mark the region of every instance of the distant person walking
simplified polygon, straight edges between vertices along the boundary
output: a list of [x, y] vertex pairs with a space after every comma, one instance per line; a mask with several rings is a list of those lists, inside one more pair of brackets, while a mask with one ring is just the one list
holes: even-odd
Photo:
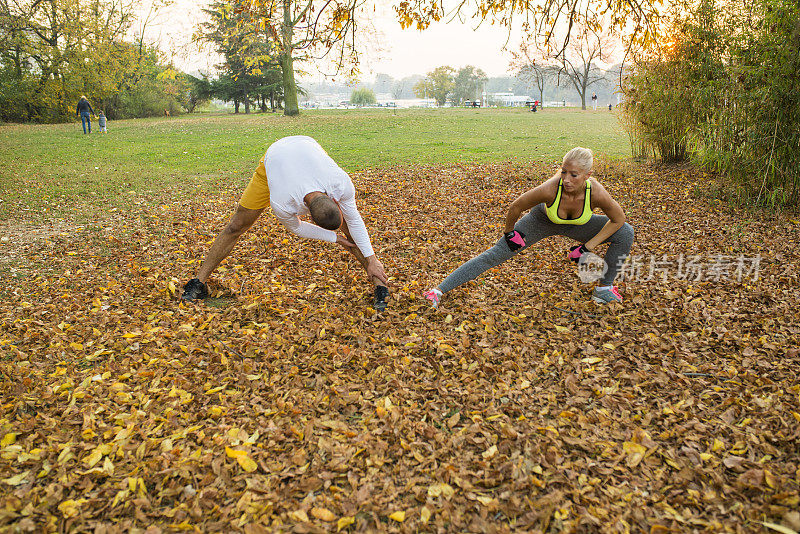
[[80, 116], [83, 128], [84, 134], [91, 133], [91, 114], [95, 114], [90, 104], [85, 96], [81, 96], [76, 109], [76, 115]]
[[593, 107], [593, 111], [594, 109], [596, 112], [598, 102], [598, 98], [596, 94], [597, 93], [593, 94], [591, 98]]
[[105, 116], [103, 111], [101, 110], [98, 115], [98, 121], [99, 131], [102, 133], [107, 133], [107, 127], [106, 129], [107, 120], [106, 116]]

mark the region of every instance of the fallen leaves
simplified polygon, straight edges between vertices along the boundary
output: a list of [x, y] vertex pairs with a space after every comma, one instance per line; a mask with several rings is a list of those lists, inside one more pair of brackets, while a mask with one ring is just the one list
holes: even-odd
[[[0, 530], [101, 530], [109, 524], [122, 531], [445, 531], [473, 532], [497, 530], [597, 532], [763, 531], [767, 523], [797, 530], [800, 401], [797, 252], [793, 248], [795, 226], [775, 217], [732, 211], [706, 198], [687, 198], [697, 180], [679, 168], [657, 175], [649, 167], [615, 167], [599, 178], [621, 201], [638, 233], [634, 253], [673, 254], [738, 249], [784, 261], [764, 264], [760, 282], [632, 282], [624, 285], [625, 305], [609, 312], [594, 306], [564, 255], [568, 241], [550, 238], [442, 300], [442, 309], [431, 311], [419, 295], [462, 262], [497, 241], [507, 203], [551, 171], [505, 165], [369, 170], [355, 175], [361, 209], [381, 259], [394, 279], [390, 307], [379, 317], [369, 307], [369, 288], [354, 261], [328, 244], [296, 240], [265, 215], [213, 277], [212, 290], [222, 305], [182, 305], [175, 299], [229, 213], [239, 191], [218, 194], [206, 202], [144, 203], [128, 213], [115, 212], [101, 229], [58, 233], [19, 252], [31, 265], [30, 278], [5, 278], [0, 316]], [[750, 217], [741, 239], [725, 230]], [[650, 204], [669, 206], [668, 212], [652, 213]]]

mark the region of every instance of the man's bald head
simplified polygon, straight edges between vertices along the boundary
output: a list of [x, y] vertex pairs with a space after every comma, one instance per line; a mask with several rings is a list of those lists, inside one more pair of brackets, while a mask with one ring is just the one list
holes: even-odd
[[311, 217], [315, 224], [325, 229], [332, 230], [336, 230], [340, 227], [342, 222], [341, 213], [338, 206], [335, 201], [325, 194], [319, 194], [313, 198], [307, 203]]

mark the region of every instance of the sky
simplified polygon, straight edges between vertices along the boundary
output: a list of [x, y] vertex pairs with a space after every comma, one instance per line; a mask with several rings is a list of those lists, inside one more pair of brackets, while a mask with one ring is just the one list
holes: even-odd
[[[509, 67], [511, 52], [519, 46], [519, 35], [513, 35], [509, 41], [508, 30], [485, 23], [476, 29], [473, 21], [462, 23], [458, 21], [433, 23], [427, 30], [401, 29], [389, 2], [384, 6], [379, 7], [370, 19], [375, 30], [369, 47], [361, 56], [361, 81], [371, 81], [377, 73], [387, 74], [397, 79], [414, 74], [423, 75], [439, 66], [448, 65], [457, 69], [468, 64], [482, 69], [488, 76], [505, 76], [510, 74]], [[176, 66], [187, 72], [209, 70], [218, 60], [210, 50], [201, 51], [189, 44], [196, 25], [204, 19], [202, 8], [208, 2], [187, 0], [176, 0], [169, 6], [159, 11], [158, 16], [144, 28], [147, 40], [158, 43], [162, 51], [172, 56]], [[144, 0], [139, 9], [140, 19], [144, 20], [152, 0]], [[314, 67], [308, 69], [313, 79], [321, 77]], [[133, 28], [141, 31], [141, 21]]]

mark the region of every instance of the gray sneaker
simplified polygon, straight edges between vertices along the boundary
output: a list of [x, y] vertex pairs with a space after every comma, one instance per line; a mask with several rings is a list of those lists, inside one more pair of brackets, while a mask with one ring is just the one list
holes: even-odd
[[600, 289], [596, 287], [592, 293], [592, 298], [594, 302], [601, 304], [607, 304], [611, 302], [622, 302], [623, 298], [616, 287], [612, 287], [611, 289]]

